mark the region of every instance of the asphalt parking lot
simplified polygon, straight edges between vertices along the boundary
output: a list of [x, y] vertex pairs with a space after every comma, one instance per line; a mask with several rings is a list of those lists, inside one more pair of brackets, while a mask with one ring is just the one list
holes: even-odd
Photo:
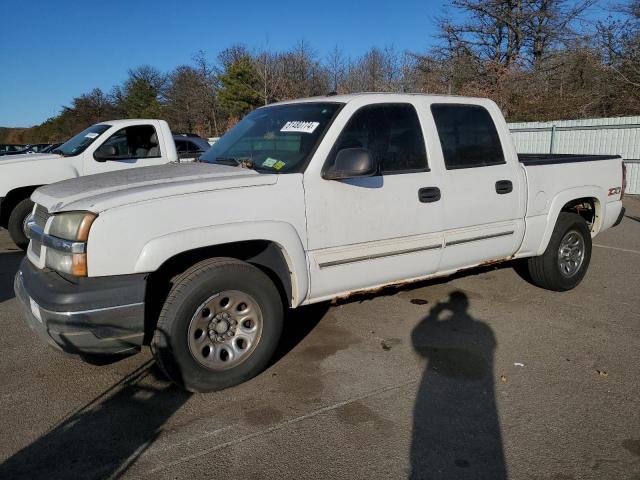
[[334, 305], [324, 304], [301, 309], [287, 319], [287, 334], [272, 366], [254, 380], [222, 392], [197, 395], [182, 392], [162, 378], [148, 352], [108, 365], [91, 365], [52, 350], [39, 342], [19, 316], [11, 282], [22, 256], [7, 239], [6, 232], [0, 233], [0, 426], [0, 478], [357, 478], [550, 479], [640, 479], [640, 198], [626, 199], [627, 215], [622, 224], [596, 238], [590, 270], [582, 284], [570, 293], [551, 293], [529, 285], [510, 268], [482, 269], [449, 279], [428, 282]]

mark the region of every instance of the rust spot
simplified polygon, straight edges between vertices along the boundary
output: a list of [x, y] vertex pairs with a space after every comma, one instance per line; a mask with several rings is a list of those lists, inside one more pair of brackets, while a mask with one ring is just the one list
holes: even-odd
[[347, 300], [355, 296], [374, 296], [386, 290], [399, 289], [406, 285], [426, 280], [423, 278], [420, 279], [407, 281], [406, 279], [402, 281], [394, 282], [380, 286], [356, 290], [346, 293], [334, 298], [332, 301], [332, 304], [336, 304]]
[[495, 260], [491, 260], [480, 263], [478, 266], [481, 267], [491, 266], [501, 264], [508, 261], [512, 260], [514, 257], [512, 254], [511, 256], [504, 258]]
[[500, 264], [510, 261], [514, 259], [514, 255], [499, 259], [486, 261], [476, 265], [459, 269], [452, 273], [442, 274], [434, 274], [409, 280], [404, 280], [393, 282], [379, 286], [355, 290], [346, 293], [336, 297], [331, 300], [331, 304], [334, 305], [347, 301], [353, 297], [362, 296], [374, 296], [386, 290], [400, 290], [405, 286], [437, 278], [451, 277], [456, 274]]

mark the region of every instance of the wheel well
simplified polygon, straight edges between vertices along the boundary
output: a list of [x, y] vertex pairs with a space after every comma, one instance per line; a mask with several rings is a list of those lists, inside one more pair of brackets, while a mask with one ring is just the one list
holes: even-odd
[[9, 191], [2, 201], [2, 205], [0, 209], [0, 226], [7, 228], [10, 215], [13, 210], [18, 203], [23, 200], [30, 197], [34, 190], [42, 185], [36, 185], [32, 186], [29, 186], [17, 188]]
[[251, 240], [195, 249], [180, 253], [164, 262], [159, 269], [148, 276], [145, 303], [145, 343], [148, 343], [153, 335], [160, 311], [172, 285], [172, 279], [177, 275], [183, 272], [189, 267], [202, 260], [214, 257], [228, 257], [245, 261], [255, 266], [265, 273], [274, 283], [280, 294], [284, 306], [291, 305], [292, 295], [292, 289], [291, 272], [281, 249], [275, 242], [263, 240]]
[[566, 203], [560, 211], [576, 213], [585, 219], [590, 230], [594, 234], [598, 232], [601, 216], [601, 210], [600, 203], [597, 198], [589, 197], [576, 199]]

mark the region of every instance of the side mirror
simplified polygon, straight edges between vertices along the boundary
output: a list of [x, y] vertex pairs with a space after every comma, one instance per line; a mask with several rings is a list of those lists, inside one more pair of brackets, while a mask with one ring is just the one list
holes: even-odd
[[117, 151], [115, 146], [111, 145], [106, 145], [102, 144], [94, 153], [94, 159], [101, 162], [104, 162], [108, 160], [115, 159], [117, 156]]
[[359, 148], [346, 148], [338, 151], [334, 165], [323, 173], [323, 178], [330, 180], [336, 180], [374, 176], [378, 170], [378, 165], [367, 149]]

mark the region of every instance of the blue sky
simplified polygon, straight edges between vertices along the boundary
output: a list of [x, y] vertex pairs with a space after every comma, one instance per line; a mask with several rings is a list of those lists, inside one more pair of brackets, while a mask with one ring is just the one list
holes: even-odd
[[196, 51], [203, 50], [212, 61], [219, 51], [232, 44], [243, 43], [250, 48], [266, 46], [274, 50], [290, 48], [298, 41], [306, 40], [322, 57], [336, 45], [347, 55], [356, 56], [375, 46], [392, 46], [398, 50], [422, 51], [432, 45], [436, 18], [442, 14], [446, 0], [403, 1], [373, 0], [347, 1], [325, 0], [317, 2], [248, 0], [240, 2], [219, 2], [199, 0], [112, 0], [106, 1], [22, 0], [0, 2], [0, 16], [3, 20], [0, 32], [0, 126], [31, 126], [57, 114], [74, 97], [98, 86], [106, 92], [126, 78], [128, 69], [143, 64], [150, 64], [164, 71], [189, 62]]

